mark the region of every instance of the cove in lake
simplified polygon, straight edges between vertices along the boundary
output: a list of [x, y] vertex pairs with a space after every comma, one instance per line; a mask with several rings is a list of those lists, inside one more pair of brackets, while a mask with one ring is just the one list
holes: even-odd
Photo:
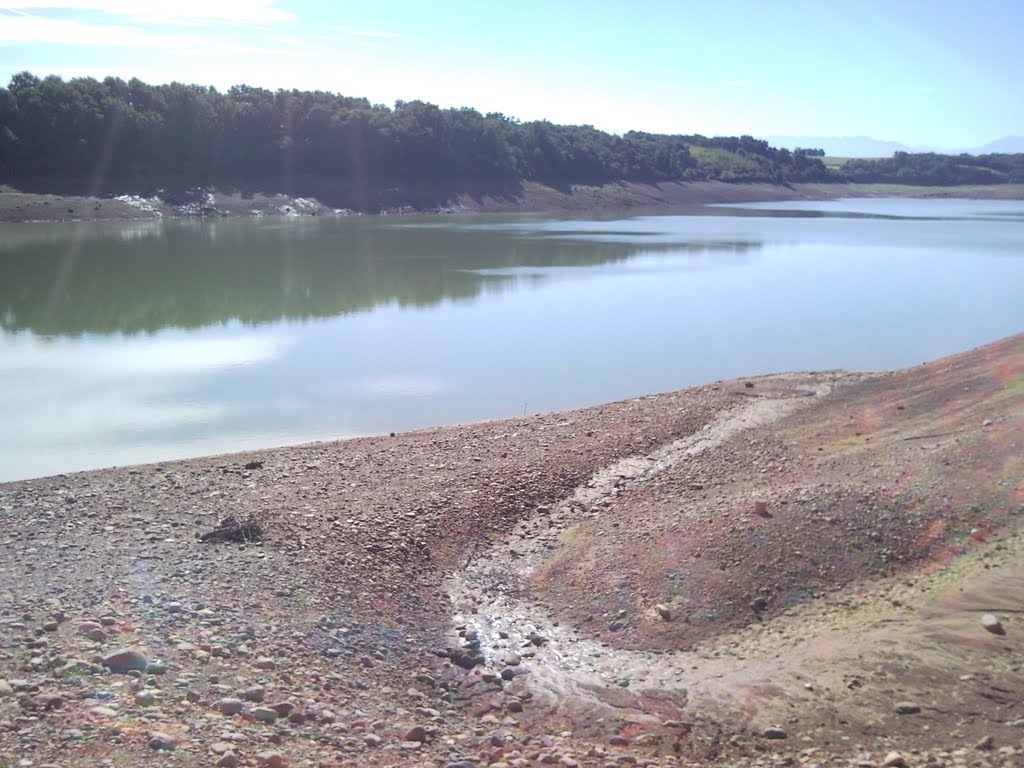
[[0, 479], [479, 420], [588, 405], [729, 378], [788, 370], [877, 369], [912, 365], [1024, 330], [1024, 202], [860, 199], [693, 208], [681, 214], [580, 219], [523, 216], [377, 217], [0, 225], [0, 448]]

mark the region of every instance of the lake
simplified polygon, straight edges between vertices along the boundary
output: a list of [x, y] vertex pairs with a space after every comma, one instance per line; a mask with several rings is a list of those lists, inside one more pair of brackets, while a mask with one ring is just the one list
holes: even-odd
[[908, 366], [1024, 331], [1024, 201], [868, 199], [697, 207], [671, 215], [605, 215], [583, 218], [512, 215], [238, 219], [0, 225], [0, 480], [551, 411], [672, 390], [719, 379], [792, 370], [883, 369]]

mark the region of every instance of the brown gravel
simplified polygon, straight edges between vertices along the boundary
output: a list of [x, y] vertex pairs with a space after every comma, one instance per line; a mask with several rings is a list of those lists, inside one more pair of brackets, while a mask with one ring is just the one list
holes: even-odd
[[[531, 665], [546, 652], [544, 636], [503, 652], [501, 664], [462, 669], [449, 649], [472, 655], [480, 642], [467, 624], [456, 639], [444, 579], [502, 541], [517, 522], [544, 515], [605, 466], [684, 438], [771, 389], [772, 378], [723, 383], [577, 411], [460, 427], [0, 484], [0, 763], [44, 765], [497, 765], [702, 764], [710, 759], [747, 765], [827, 764], [832, 753], [866, 766], [902, 749], [908, 765], [1009, 765], [1021, 756], [1008, 723], [1021, 718], [1021, 629], [996, 605], [1006, 636], [987, 632], [972, 614], [974, 652], [963, 655], [992, 698], [949, 697], [948, 711], [926, 701], [922, 715], [892, 715], [894, 703], [922, 691], [920, 668], [894, 664], [883, 691], [855, 649], [831, 654], [837, 665], [818, 676], [865, 679], [872, 706], [841, 684], [828, 688], [879, 719], [828, 719], [814, 732], [801, 725], [822, 703], [794, 698], [804, 687], [778, 659], [810, 659], [809, 651], [767, 642], [776, 632], [817, 636], [838, 632], [848, 639], [880, 621], [879, 605], [899, 601], [897, 587], [867, 593], [867, 582], [939, 567], [951, 557], [959, 590], [1000, 574], [1015, 562], [1013, 541], [971, 570], [985, 536], [1006, 527], [1024, 494], [1020, 447], [1024, 417], [1024, 342], [1024, 335], [958, 358], [861, 382], [789, 417], [782, 427], [753, 428], [622, 493], [563, 540], [534, 589], [563, 622], [616, 648], [635, 648], [656, 669], [659, 650], [700, 645], [714, 674], [688, 680], [692, 695], [749, 702], [744, 722], [725, 706], [675, 722], [655, 690], [625, 697], [622, 719], [596, 720], [572, 702], [554, 715], [530, 686]], [[201, 541], [229, 517], [254, 525], [241, 540]], [[750, 645], [749, 662], [711, 652], [727, 631]], [[588, 617], [598, 604], [628, 611], [621, 631]], [[895, 718], [917, 717], [913, 739], [894, 739]], [[931, 666], [931, 687], [956, 666]], [[669, 546], [664, 537], [674, 525], [686, 539]], [[987, 583], [987, 594], [1002, 596], [1005, 583]], [[648, 607], [651, 619], [635, 620], [636, 605]], [[751, 513], [759, 499], [767, 504], [768, 517]], [[920, 615], [946, 622], [948, 610]], [[878, 635], [879, 649], [898, 641]]]

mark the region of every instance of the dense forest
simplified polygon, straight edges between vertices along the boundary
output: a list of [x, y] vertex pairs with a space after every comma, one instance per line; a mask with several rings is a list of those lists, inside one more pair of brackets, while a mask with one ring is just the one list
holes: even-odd
[[0, 180], [27, 189], [57, 189], [96, 194], [158, 188], [177, 190], [207, 186], [300, 193], [312, 183], [322, 190], [333, 184], [351, 183], [383, 189], [393, 184], [440, 184], [450, 187], [513, 184], [527, 179], [559, 184], [622, 181], [707, 180], [779, 183], [844, 181], [928, 184], [1024, 182], [1024, 155], [956, 156], [899, 154], [886, 160], [852, 160], [840, 169], [827, 169], [818, 150], [780, 150], [750, 136], [709, 138], [697, 135], [661, 135], [638, 132], [617, 136], [586, 126], [557, 125], [546, 121], [523, 122], [495, 113], [484, 115], [470, 108], [444, 109], [421, 101], [397, 102], [393, 108], [327, 92], [268, 90], [239, 85], [222, 94], [212, 87], [179, 84], [149, 85], [138, 80], [42, 77], [26, 72], [15, 75], [6, 89], [0, 89]]

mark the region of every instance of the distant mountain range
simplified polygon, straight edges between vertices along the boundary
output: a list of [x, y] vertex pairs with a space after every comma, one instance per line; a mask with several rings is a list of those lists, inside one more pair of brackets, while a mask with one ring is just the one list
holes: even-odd
[[975, 148], [943, 148], [932, 146], [909, 146], [899, 142], [880, 140], [865, 136], [841, 137], [798, 136], [767, 136], [762, 137], [773, 146], [783, 148], [794, 149], [798, 147], [808, 149], [823, 149], [828, 156], [841, 157], [891, 157], [896, 151], [911, 152], [935, 152], [945, 154], [958, 154], [965, 153], [976, 155], [995, 153], [1024, 153], [1024, 136], [1007, 136]]

